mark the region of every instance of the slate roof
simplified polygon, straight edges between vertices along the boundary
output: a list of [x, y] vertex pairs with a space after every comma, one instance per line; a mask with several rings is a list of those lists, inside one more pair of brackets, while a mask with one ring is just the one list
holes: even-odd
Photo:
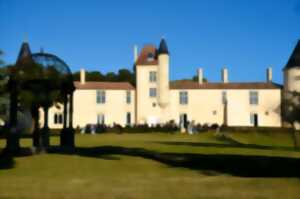
[[169, 53], [166, 41], [163, 37], [162, 39], [159, 46], [158, 53], [159, 54], [169, 54]]
[[18, 63], [26, 58], [30, 58], [31, 56], [31, 52], [28, 42], [23, 42], [21, 46], [21, 49], [20, 49], [18, 57], [16, 63]]
[[300, 67], [300, 40], [299, 40], [290, 58], [289, 59], [289, 60], [284, 69], [287, 69], [296, 67]]

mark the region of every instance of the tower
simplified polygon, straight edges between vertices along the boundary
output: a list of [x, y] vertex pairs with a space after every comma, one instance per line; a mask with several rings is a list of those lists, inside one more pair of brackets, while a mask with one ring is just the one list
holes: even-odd
[[[295, 92], [300, 93], [300, 40], [299, 40], [291, 56], [290, 57], [288, 62], [283, 70], [284, 76], [284, 81], [283, 98], [284, 102], [283, 106], [284, 116], [284, 121], [290, 121], [292, 116], [291, 113], [290, 108], [288, 104], [291, 102], [295, 101], [293, 96], [293, 92]], [[300, 104], [295, 104], [298, 105]]]
[[287, 64], [283, 70], [284, 74], [284, 90], [292, 92], [293, 91], [300, 92], [300, 40], [299, 40], [289, 60]]
[[165, 39], [162, 39], [159, 46], [158, 53], [158, 103], [160, 107], [165, 108], [169, 103], [169, 57], [169, 53], [167, 45]]

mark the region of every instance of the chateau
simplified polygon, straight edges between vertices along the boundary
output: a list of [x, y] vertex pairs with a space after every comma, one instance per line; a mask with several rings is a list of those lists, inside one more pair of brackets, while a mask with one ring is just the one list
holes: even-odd
[[[108, 125], [119, 124], [123, 126], [137, 124], [143, 124], [154, 125], [167, 123], [171, 120], [180, 125], [190, 122], [212, 125], [213, 124], [233, 126], [251, 126], [274, 127], [281, 127], [284, 122], [284, 111], [283, 100], [287, 92], [292, 91], [300, 91], [300, 40], [283, 70], [284, 76], [284, 85], [277, 84], [272, 81], [272, 69], [267, 67], [266, 74], [266, 80], [263, 82], [230, 82], [228, 71], [225, 67], [221, 70], [221, 82], [203, 82], [203, 68], [197, 70], [198, 81], [186, 80], [170, 81], [169, 76], [169, 70], [173, 68], [169, 64], [170, 56], [166, 41], [162, 39], [158, 47], [151, 45], [144, 46], [139, 53], [135, 50], [136, 87], [127, 82], [90, 82], [85, 80], [85, 69], [80, 69], [80, 82], [74, 82], [75, 86], [74, 99], [73, 120], [74, 126], [84, 127], [88, 124], [103, 124]], [[63, 118], [63, 108], [60, 106], [53, 106], [49, 111], [49, 128], [62, 128]]]

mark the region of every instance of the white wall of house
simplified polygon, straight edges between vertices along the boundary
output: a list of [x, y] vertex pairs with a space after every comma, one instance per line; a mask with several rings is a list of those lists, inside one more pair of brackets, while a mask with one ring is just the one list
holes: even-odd
[[[214, 123], [223, 124], [223, 110], [221, 94], [221, 90], [210, 90], [189, 89], [185, 90], [171, 90], [171, 106], [170, 110], [171, 110], [172, 119], [179, 125], [179, 119], [181, 114], [187, 114], [188, 121], [195, 121], [196, 123], [205, 124], [205, 123], [210, 124]], [[187, 92], [188, 96], [188, 104], [180, 104], [180, 92]]]
[[[105, 90], [105, 103], [97, 103], [97, 90], [76, 90], [74, 93], [74, 101], [73, 124], [74, 127], [84, 127], [88, 124], [97, 124], [99, 115], [104, 115], [105, 124], [111, 126], [115, 123], [123, 126], [127, 126], [127, 114], [130, 113], [131, 120], [131, 124], [135, 124], [135, 108], [134, 110], [135, 102], [135, 90]], [[63, 114], [63, 105], [58, 106], [54, 106], [49, 109], [49, 128], [62, 128], [64, 124], [60, 123], [55, 123], [55, 114]], [[131, 95], [131, 101], [129, 105], [126, 100], [127, 91], [130, 91]], [[43, 116], [43, 111], [41, 110], [40, 124], [43, 125], [44, 121]]]
[[[231, 126], [254, 126], [250, 122], [250, 114], [258, 114], [258, 126], [273, 127], [281, 127], [281, 89], [260, 89], [256, 90], [254, 89], [252, 90], [228, 90], [228, 124]], [[258, 105], [250, 105], [249, 100], [249, 91], [258, 91]]]
[[[138, 110], [138, 124], [151, 123], [174, 120], [179, 125], [179, 119], [181, 114], [187, 114], [188, 120], [196, 123], [205, 124], [212, 124], [216, 123], [220, 125], [224, 123], [224, 105], [222, 101], [222, 92], [226, 91], [227, 95], [227, 118], [229, 126], [252, 126], [250, 118], [250, 114], [257, 114], [258, 118], [258, 126], [273, 127], [281, 127], [281, 89], [260, 89], [256, 90], [240, 89], [231, 89], [225, 90], [217, 89], [192, 89], [180, 90], [174, 89], [170, 90], [170, 103], [167, 109], [167, 113], [163, 113], [163, 109], [158, 104], [157, 98], [153, 98], [149, 97], [149, 86], [155, 86], [145, 81], [139, 94], [137, 106]], [[97, 90], [76, 90], [74, 93], [74, 119], [73, 121], [74, 127], [78, 126], [83, 127], [87, 124], [97, 124], [97, 115], [104, 114], [106, 125], [113, 125], [113, 123], [121, 124], [122, 126], [126, 126], [126, 114], [130, 111], [132, 124], [135, 123], [135, 91], [131, 90], [131, 104], [126, 104], [126, 90], [105, 90], [106, 94], [106, 99], [104, 104], [98, 104], [96, 100]], [[54, 115], [63, 113], [63, 106], [58, 106], [49, 108], [49, 128], [62, 128], [62, 124], [54, 124]], [[251, 105], [249, 101], [250, 91], [258, 91], [258, 105]], [[180, 104], [179, 93], [185, 90], [188, 94], [188, 104]], [[41, 117], [41, 123], [43, 126], [43, 117]], [[142, 70], [143, 73], [148, 70]]]
[[[250, 122], [250, 114], [258, 114], [258, 126], [274, 126], [278, 127], [281, 126], [281, 89], [260, 89], [256, 90], [240, 89], [223, 90], [215, 89], [188, 89], [186, 90], [171, 90], [171, 106], [170, 108], [171, 116], [170, 120], [174, 120], [178, 124], [179, 122], [180, 114], [187, 114], [188, 120], [191, 121], [202, 124], [212, 124], [216, 123], [220, 125], [224, 123], [224, 105], [222, 101], [222, 92], [226, 90], [227, 96], [227, 120], [229, 126], [254, 126]], [[250, 105], [249, 99], [250, 91], [258, 91], [258, 105]], [[186, 91], [188, 94], [188, 104], [181, 105], [179, 101], [179, 91]]]
[[[156, 72], [157, 74], [157, 65], [149, 65], [147, 66], [137, 66], [136, 69], [136, 75], [137, 85], [136, 89], [137, 99], [137, 122], [138, 124], [142, 124], [152, 122], [154, 123], [155, 121], [160, 122], [161, 118], [161, 109], [158, 103], [158, 76], [156, 82], [150, 82], [149, 78], [150, 72]], [[149, 96], [150, 88], [156, 88], [157, 96], [155, 97], [151, 97]]]
[[97, 103], [97, 90], [76, 90], [74, 93], [74, 117], [74, 127], [78, 126], [82, 127], [88, 124], [97, 124], [97, 115], [103, 114], [105, 119], [105, 125], [112, 125], [115, 123], [124, 126], [126, 125], [126, 118], [127, 113], [131, 113], [131, 123], [134, 123], [135, 115], [134, 107], [135, 103], [135, 94], [134, 90], [130, 90], [131, 94], [131, 102], [129, 105], [126, 101], [126, 94], [127, 90], [105, 90], [105, 103]]

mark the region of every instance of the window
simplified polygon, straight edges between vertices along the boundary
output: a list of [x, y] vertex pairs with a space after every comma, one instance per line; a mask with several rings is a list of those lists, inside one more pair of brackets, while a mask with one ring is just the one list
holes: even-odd
[[250, 91], [249, 94], [249, 101], [250, 105], [258, 105], [259, 100], [258, 99], [258, 92], [256, 91]]
[[99, 124], [104, 125], [105, 123], [105, 115], [103, 114], [98, 114], [97, 117], [97, 124]]
[[131, 91], [126, 91], [126, 103], [129, 104], [131, 103]]
[[104, 104], [106, 101], [105, 91], [101, 90], [98, 90], [97, 93], [97, 97], [96, 98], [97, 104]]
[[127, 112], [126, 117], [126, 123], [127, 125], [131, 125], [131, 113], [129, 112]]
[[157, 96], [157, 92], [156, 88], [150, 88], [149, 91], [149, 96], [152, 97], [156, 97]]
[[152, 53], [148, 53], [147, 57], [147, 61], [151, 62], [152, 61], [154, 60], [154, 54]]
[[227, 92], [226, 91], [222, 91], [222, 104], [226, 104], [227, 102]]
[[55, 113], [54, 116], [54, 124], [62, 124], [63, 122], [63, 117], [62, 113]]
[[258, 114], [254, 113], [251, 113], [250, 116], [250, 124], [256, 127], [257, 125], [258, 127]]
[[181, 105], [189, 104], [188, 103], [188, 92], [186, 91], [180, 91], [179, 96], [179, 101]]
[[149, 76], [149, 81], [152, 82], [156, 82], [157, 80], [157, 75], [156, 71], [150, 71]]

